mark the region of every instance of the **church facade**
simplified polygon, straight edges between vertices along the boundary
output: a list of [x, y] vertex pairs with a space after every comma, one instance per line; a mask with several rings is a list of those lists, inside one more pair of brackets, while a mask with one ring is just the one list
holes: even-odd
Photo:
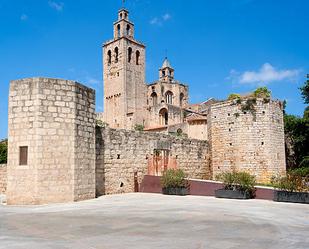
[[175, 71], [166, 57], [162, 66], [159, 70], [159, 76], [157, 81], [147, 85], [145, 81], [146, 53], [146, 46], [134, 38], [134, 25], [129, 19], [129, 12], [125, 9], [121, 9], [118, 13], [118, 20], [113, 24], [114, 36], [112, 40], [108, 41], [103, 45], [104, 105], [104, 112], [101, 116], [106, 123], [112, 128], [123, 129], [133, 129], [137, 126], [143, 127], [145, 131], [170, 132], [186, 133], [190, 138], [206, 139], [207, 135], [206, 116], [192, 109], [189, 104], [189, 86], [176, 80], [174, 76]]

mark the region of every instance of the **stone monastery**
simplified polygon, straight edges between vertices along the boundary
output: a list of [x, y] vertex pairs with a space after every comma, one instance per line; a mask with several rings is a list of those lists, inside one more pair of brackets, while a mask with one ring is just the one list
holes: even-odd
[[273, 175], [284, 175], [286, 170], [285, 159], [283, 116], [282, 102], [268, 98], [244, 96], [240, 98], [219, 101], [211, 99], [199, 104], [189, 104], [189, 87], [174, 78], [174, 70], [166, 57], [159, 71], [159, 78], [155, 83], [145, 84], [145, 46], [134, 38], [134, 25], [129, 18], [129, 12], [122, 8], [118, 13], [118, 20], [113, 24], [114, 38], [103, 45], [104, 84], [104, 113], [95, 113], [95, 91], [75, 81], [46, 78], [30, 78], [11, 81], [9, 97], [8, 165], [1, 167], [0, 174], [1, 191], [6, 193], [8, 204], [40, 204], [56, 202], [66, 202], [83, 200], [106, 194], [136, 192], [145, 175], [161, 175], [163, 171], [169, 168], [182, 168], [190, 179], [214, 179], [219, 172], [234, 170], [243, 170], [255, 175], [258, 182], [268, 182]]

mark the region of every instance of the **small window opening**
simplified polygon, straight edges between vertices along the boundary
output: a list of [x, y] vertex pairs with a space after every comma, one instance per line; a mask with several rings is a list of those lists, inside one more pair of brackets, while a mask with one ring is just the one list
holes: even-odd
[[121, 189], [124, 185], [124, 183], [122, 181], [120, 184]]
[[117, 159], [120, 159], [120, 154], [117, 154]]
[[228, 113], [228, 116], [230, 116], [230, 113]]
[[140, 52], [138, 51], [136, 51], [136, 65], [139, 65]]
[[21, 146], [19, 149], [19, 165], [27, 165], [28, 163], [28, 146]]
[[118, 61], [119, 51], [117, 46], [114, 51], [115, 53], [115, 61], [117, 64]]
[[119, 39], [121, 32], [121, 28], [119, 23], [117, 26], [117, 35]]
[[128, 49], [128, 62], [130, 63], [131, 62], [132, 54], [132, 49], [130, 46]]
[[128, 23], [126, 30], [127, 36], [128, 36], [132, 35], [130, 34], [131, 32], [131, 28], [129, 24]]
[[232, 143], [230, 143], [230, 146], [232, 146]]
[[166, 103], [169, 104], [173, 104], [173, 93], [170, 91], [169, 90], [166, 94], [165, 99], [166, 97]]
[[265, 114], [265, 111], [262, 111], [263, 114]]
[[231, 132], [231, 128], [229, 128], [230, 133]]
[[261, 142], [261, 145], [264, 145], [264, 142]]
[[152, 104], [153, 106], [157, 105], [157, 95], [154, 91], [151, 95], [152, 100]]
[[120, 18], [121, 20], [123, 16], [121, 12], [120, 14]]
[[181, 108], [183, 105], [184, 94], [182, 92], [180, 95], [180, 102], [179, 100], [180, 103]]
[[247, 114], [247, 112], [244, 112], [244, 114]]
[[112, 54], [111, 56], [111, 50], [109, 50], [107, 54], [108, 60], [108, 65], [112, 64], [111, 63], [111, 58]]

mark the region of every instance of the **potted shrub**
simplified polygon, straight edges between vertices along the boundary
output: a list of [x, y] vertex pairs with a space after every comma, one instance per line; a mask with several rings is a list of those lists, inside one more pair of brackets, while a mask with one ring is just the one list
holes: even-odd
[[218, 198], [242, 199], [249, 199], [254, 197], [255, 191], [255, 176], [253, 176], [246, 172], [238, 172], [235, 171], [231, 172], [226, 172], [222, 173], [217, 176], [217, 179], [223, 182], [224, 187], [223, 189], [219, 189], [215, 191], [215, 196]]
[[293, 174], [289, 174], [285, 177], [277, 177], [272, 179], [272, 183], [275, 189], [274, 194], [274, 199], [272, 200], [279, 202], [283, 202], [304, 203], [309, 204], [309, 177], [302, 177], [301, 175]]
[[164, 172], [162, 177], [161, 178], [162, 193], [164, 194], [171, 195], [187, 195], [189, 186], [187, 179], [186, 181], [186, 176], [184, 172], [180, 169], [169, 169]]

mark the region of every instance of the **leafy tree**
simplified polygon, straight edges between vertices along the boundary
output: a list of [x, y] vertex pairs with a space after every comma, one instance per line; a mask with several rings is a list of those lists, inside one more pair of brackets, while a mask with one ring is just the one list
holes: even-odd
[[7, 151], [8, 149], [7, 140], [3, 140], [5, 141], [1, 141], [0, 144], [0, 164], [6, 164], [7, 162]]
[[[288, 160], [287, 164], [289, 168], [297, 168], [301, 163], [306, 156], [308, 156], [309, 150], [308, 152], [309, 144], [309, 119], [305, 118], [301, 118], [293, 115], [285, 115], [284, 117], [285, 129], [285, 133], [287, 137], [286, 142], [289, 142], [292, 152], [288, 150], [286, 151]], [[286, 144], [287, 148], [289, 146]]]
[[301, 93], [303, 99], [305, 104], [309, 104], [309, 73], [307, 76], [307, 80], [304, 84], [304, 86], [300, 87]]
[[[286, 143], [286, 156], [288, 169], [303, 167], [306, 171], [309, 166], [308, 162], [309, 152], [309, 107], [308, 105], [304, 111], [303, 118], [292, 115], [287, 115], [284, 110], [284, 119]], [[309, 75], [307, 75], [308, 80], [300, 90], [305, 103], [309, 104]]]

